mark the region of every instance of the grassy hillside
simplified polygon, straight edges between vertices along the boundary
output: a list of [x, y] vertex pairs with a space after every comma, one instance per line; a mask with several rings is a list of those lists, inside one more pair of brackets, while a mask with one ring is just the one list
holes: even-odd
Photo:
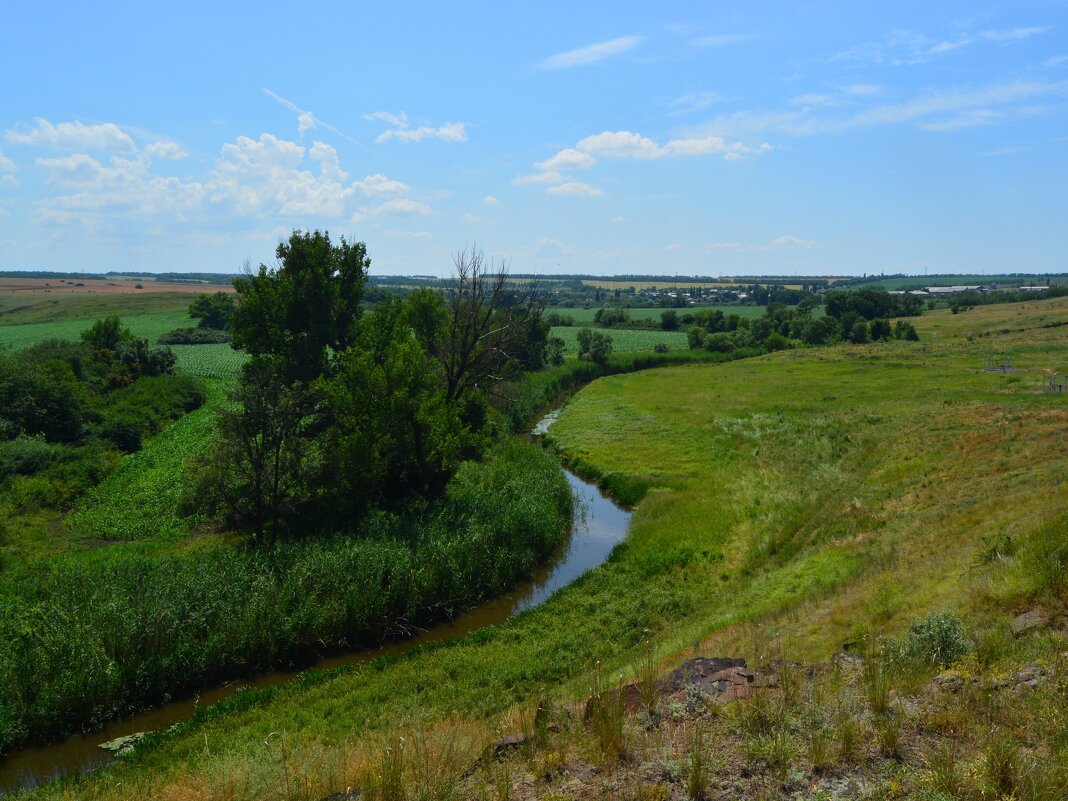
[[[385, 777], [403, 734], [425, 744], [423, 760], [403, 771], [432, 768], [431, 749], [472, 737], [474, 754], [497, 733], [530, 725], [532, 700], [542, 696], [560, 702], [588, 695], [591, 687], [695, 651], [750, 659], [824, 660], [870, 633], [903, 634], [915, 617], [935, 609], [959, 614], [985, 656], [966, 668], [984, 676], [1065, 650], [1062, 636], [1051, 631], [1015, 642], [1003, 633], [1011, 616], [1037, 604], [1051, 621], [1065, 616], [1064, 525], [1056, 522], [1068, 500], [1062, 435], [1068, 422], [1068, 395], [1040, 393], [1046, 369], [1068, 369], [1068, 299], [981, 308], [958, 315], [936, 313], [919, 321], [922, 341], [791, 351], [724, 365], [692, 365], [598, 380], [571, 400], [551, 434], [564, 457], [636, 507], [630, 538], [605, 564], [540, 607], [490, 631], [360, 667], [307, 675], [301, 682], [241, 695], [148, 742], [136, 755], [83, 783], [55, 786], [30, 794], [39, 798], [316, 798]], [[768, 725], [766, 734], [784, 738], [777, 763], [798, 773], [765, 795], [775, 798], [823, 774], [792, 743], [808, 742], [809, 729], [802, 723], [788, 731]], [[1056, 714], [1038, 718], [1023, 745], [1052, 765], [1065, 759], [1068, 721]], [[1000, 719], [992, 710], [988, 718], [941, 719], [932, 730], [955, 748], [987, 749], [986, 732]], [[872, 770], [887, 772], [886, 798], [905, 796], [899, 771], [932, 772], [924, 753], [884, 751]], [[1014, 356], [1014, 373], [984, 373], [984, 357], [993, 354]], [[886, 744], [885, 714], [853, 732]], [[1056, 688], [1027, 709], [1064, 709]], [[900, 684], [893, 695], [910, 715], [921, 707]], [[498, 782], [498, 799], [532, 783], [520, 778]], [[412, 729], [453, 734], [439, 740], [412, 738]], [[682, 797], [682, 788], [633, 797]], [[601, 759], [604, 782], [618, 769]]]

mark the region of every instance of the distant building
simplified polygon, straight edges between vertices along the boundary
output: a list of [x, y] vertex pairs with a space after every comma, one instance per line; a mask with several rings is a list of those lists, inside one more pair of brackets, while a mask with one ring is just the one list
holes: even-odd
[[927, 293], [934, 295], [942, 295], [957, 294], [967, 292], [986, 292], [986, 287], [979, 285], [956, 285], [954, 286], [935, 286], [927, 287]]
[[1030, 292], [1045, 291], [1050, 287], [1044, 286], [1020, 286], [1019, 291], [1026, 292]]

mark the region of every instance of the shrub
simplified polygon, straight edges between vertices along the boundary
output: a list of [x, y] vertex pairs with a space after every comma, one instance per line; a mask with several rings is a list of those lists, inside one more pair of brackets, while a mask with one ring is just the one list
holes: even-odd
[[212, 344], [222, 344], [230, 342], [232, 338], [228, 331], [209, 328], [178, 328], [158, 338], [158, 343], [165, 345], [189, 345]]
[[0, 443], [0, 482], [14, 475], [31, 475], [45, 469], [52, 464], [56, 457], [56, 447], [48, 444], [42, 435], [32, 436], [20, 435], [15, 439]]
[[904, 652], [908, 658], [945, 668], [969, 652], [972, 647], [963, 624], [954, 614], [944, 611], [930, 613], [924, 618], [913, 623], [904, 641]]

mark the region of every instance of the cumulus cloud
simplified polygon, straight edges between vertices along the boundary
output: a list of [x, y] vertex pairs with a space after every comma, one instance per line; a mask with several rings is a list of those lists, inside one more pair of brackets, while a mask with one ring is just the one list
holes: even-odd
[[6, 140], [14, 144], [49, 146], [54, 149], [81, 150], [95, 150], [125, 152], [135, 152], [137, 148], [133, 138], [113, 123], [87, 124], [77, 121], [54, 124], [46, 119], [37, 116], [34, 127], [21, 127], [6, 131]]
[[543, 69], [554, 70], [594, 64], [612, 56], [626, 53], [641, 43], [642, 37], [630, 35], [596, 43], [568, 51], [555, 54], [544, 60], [539, 66]]
[[404, 142], [417, 142], [428, 138], [451, 142], [463, 142], [467, 140], [466, 123], [458, 122], [447, 122], [438, 127], [428, 126], [422, 126], [410, 129], [407, 116], [405, 113], [395, 114], [380, 111], [363, 115], [365, 119], [371, 121], [384, 121], [391, 127], [379, 135], [375, 141], [381, 143], [394, 139]]
[[[192, 181], [156, 174], [152, 156], [177, 158], [181, 147], [168, 142], [154, 142], [130, 157], [114, 154], [107, 161], [85, 152], [36, 160], [46, 173], [45, 183], [59, 192], [36, 203], [38, 216], [53, 222], [78, 223], [94, 227], [119, 218], [158, 216], [185, 220], [196, 213], [256, 218], [285, 217], [339, 217], [350, 212], [357, 198], [405, 193], [409, 186], [377, 173], [353, 183], [341, 164], [337, 150], [318, 140], [309, 147], [265, 133], [255, 138], [244, 136], [223, 144], [213, 168], [204, 181]], [[429, 207], [405, 198], [394, 198], [366, 212], [371, 215], [429, 213]]]
[[163, 141], [158, 141], [150, 143], [144, 147], [144, 152], [152, 157], [173, 160], [178, 160], [187, 157], [188, 153], [182, 146], [175, 142]]
[[613, 131], [590, 136], [583, 139], [575, 147], [580, 151], [605, 157], [620, 158], [653, 159], [675, 156], [689, 156], [720, 155], [731, 160], [768, 151], [772, 148], [766, 143], [755, 148], [740, 142], [727, 142], [722, 136], [708, 135], [670, 140], [662, 146], [642, 135], [628, 131]]
[[577, 181], [570, 181], [560, 184], [551, 186], [547, 189], [548, 194], [564, 196], [581, 197], [595, 197], [603, 195], [603, 190], [586, 183]]
[[406, 184], [400, 181], [388, 179], [385, 175], [377, 173], [365, 177], [364, 179], [353, 184], [364, 196], [371, 196], [389, 194], [397, 194], [409, 191], [410, 187]]
[[536, 168], [546, 171], [558, 171], [572, 169], [588, 169], [597, 162], [591, 155], [572, 148], [562, 150], [547, 160], [535, 164]]
[[538, 259], [553, 260], [565, 258], [574, 254], [575, 250], [570, 246], [555, 238], [542, 238], [535, 243], [534, 248], [534, 254]]
[[494, 196], [490, 195], [486, 195], [483, 199], [483, 204], [488, 205], [497, 205], [500, 201]]

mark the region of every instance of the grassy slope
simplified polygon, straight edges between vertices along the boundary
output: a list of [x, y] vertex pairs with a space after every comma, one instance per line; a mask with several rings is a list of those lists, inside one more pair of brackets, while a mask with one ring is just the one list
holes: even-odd
[[[263, 742], [273, 732], [283, 732], [289, 748], [329, 746], [405, 720], [443, 717], [459, 710], [472, 717], [502, 712], [514, 701], [544, 692], [561, 697], [584, 694], [594, 662], [603, 659], [611, 671], [628, 668], [647, 629], [665, 656], [705, 641], [704, 650], [749, 657], [786, 652], [793, 658], [825, 657], [865, 630], [899, 631], [920, 610], [964, 604], [966, 572], [983, 535], [997, 531], [1019, 534], [1064, 505], [1067, 495], [1061, 438], [1068, 416], [1064, 396], [1040, 394], [1043, 369], [1068, 366], [1068, 348], [1056, 323], [1068, 323], [1068, 299], [1033, 304], [982, 308], [954, 317], [941, 313], [921, 321], [924, 342], [790, 352], [726, 365], [681, 367], [598, 380], [572, 400], [553, 431], [556, 443], [568, 456], [611, 486], [649, 489], [636, 511], [630, 537], [609, 562], [531, 613], [467, 640], [359, 668], [318, 675], [270, 692], [249, 693], [201, 715], [128, 763], [103, 772], [70, 793], [98, 797], [181, 797], [219, 785], [240, 786], [264, 769]], [[982, 373], [983, 356], [993, 352], [1015, 355], [1018, 372], [1007, 375]], [[38, 797], [64, 795], [60, 787], [37, 792]], [[263, 794], [262, 784], [232, 796]], [[343, 772], [332, 779], [340, 788], [352, 776]]]

